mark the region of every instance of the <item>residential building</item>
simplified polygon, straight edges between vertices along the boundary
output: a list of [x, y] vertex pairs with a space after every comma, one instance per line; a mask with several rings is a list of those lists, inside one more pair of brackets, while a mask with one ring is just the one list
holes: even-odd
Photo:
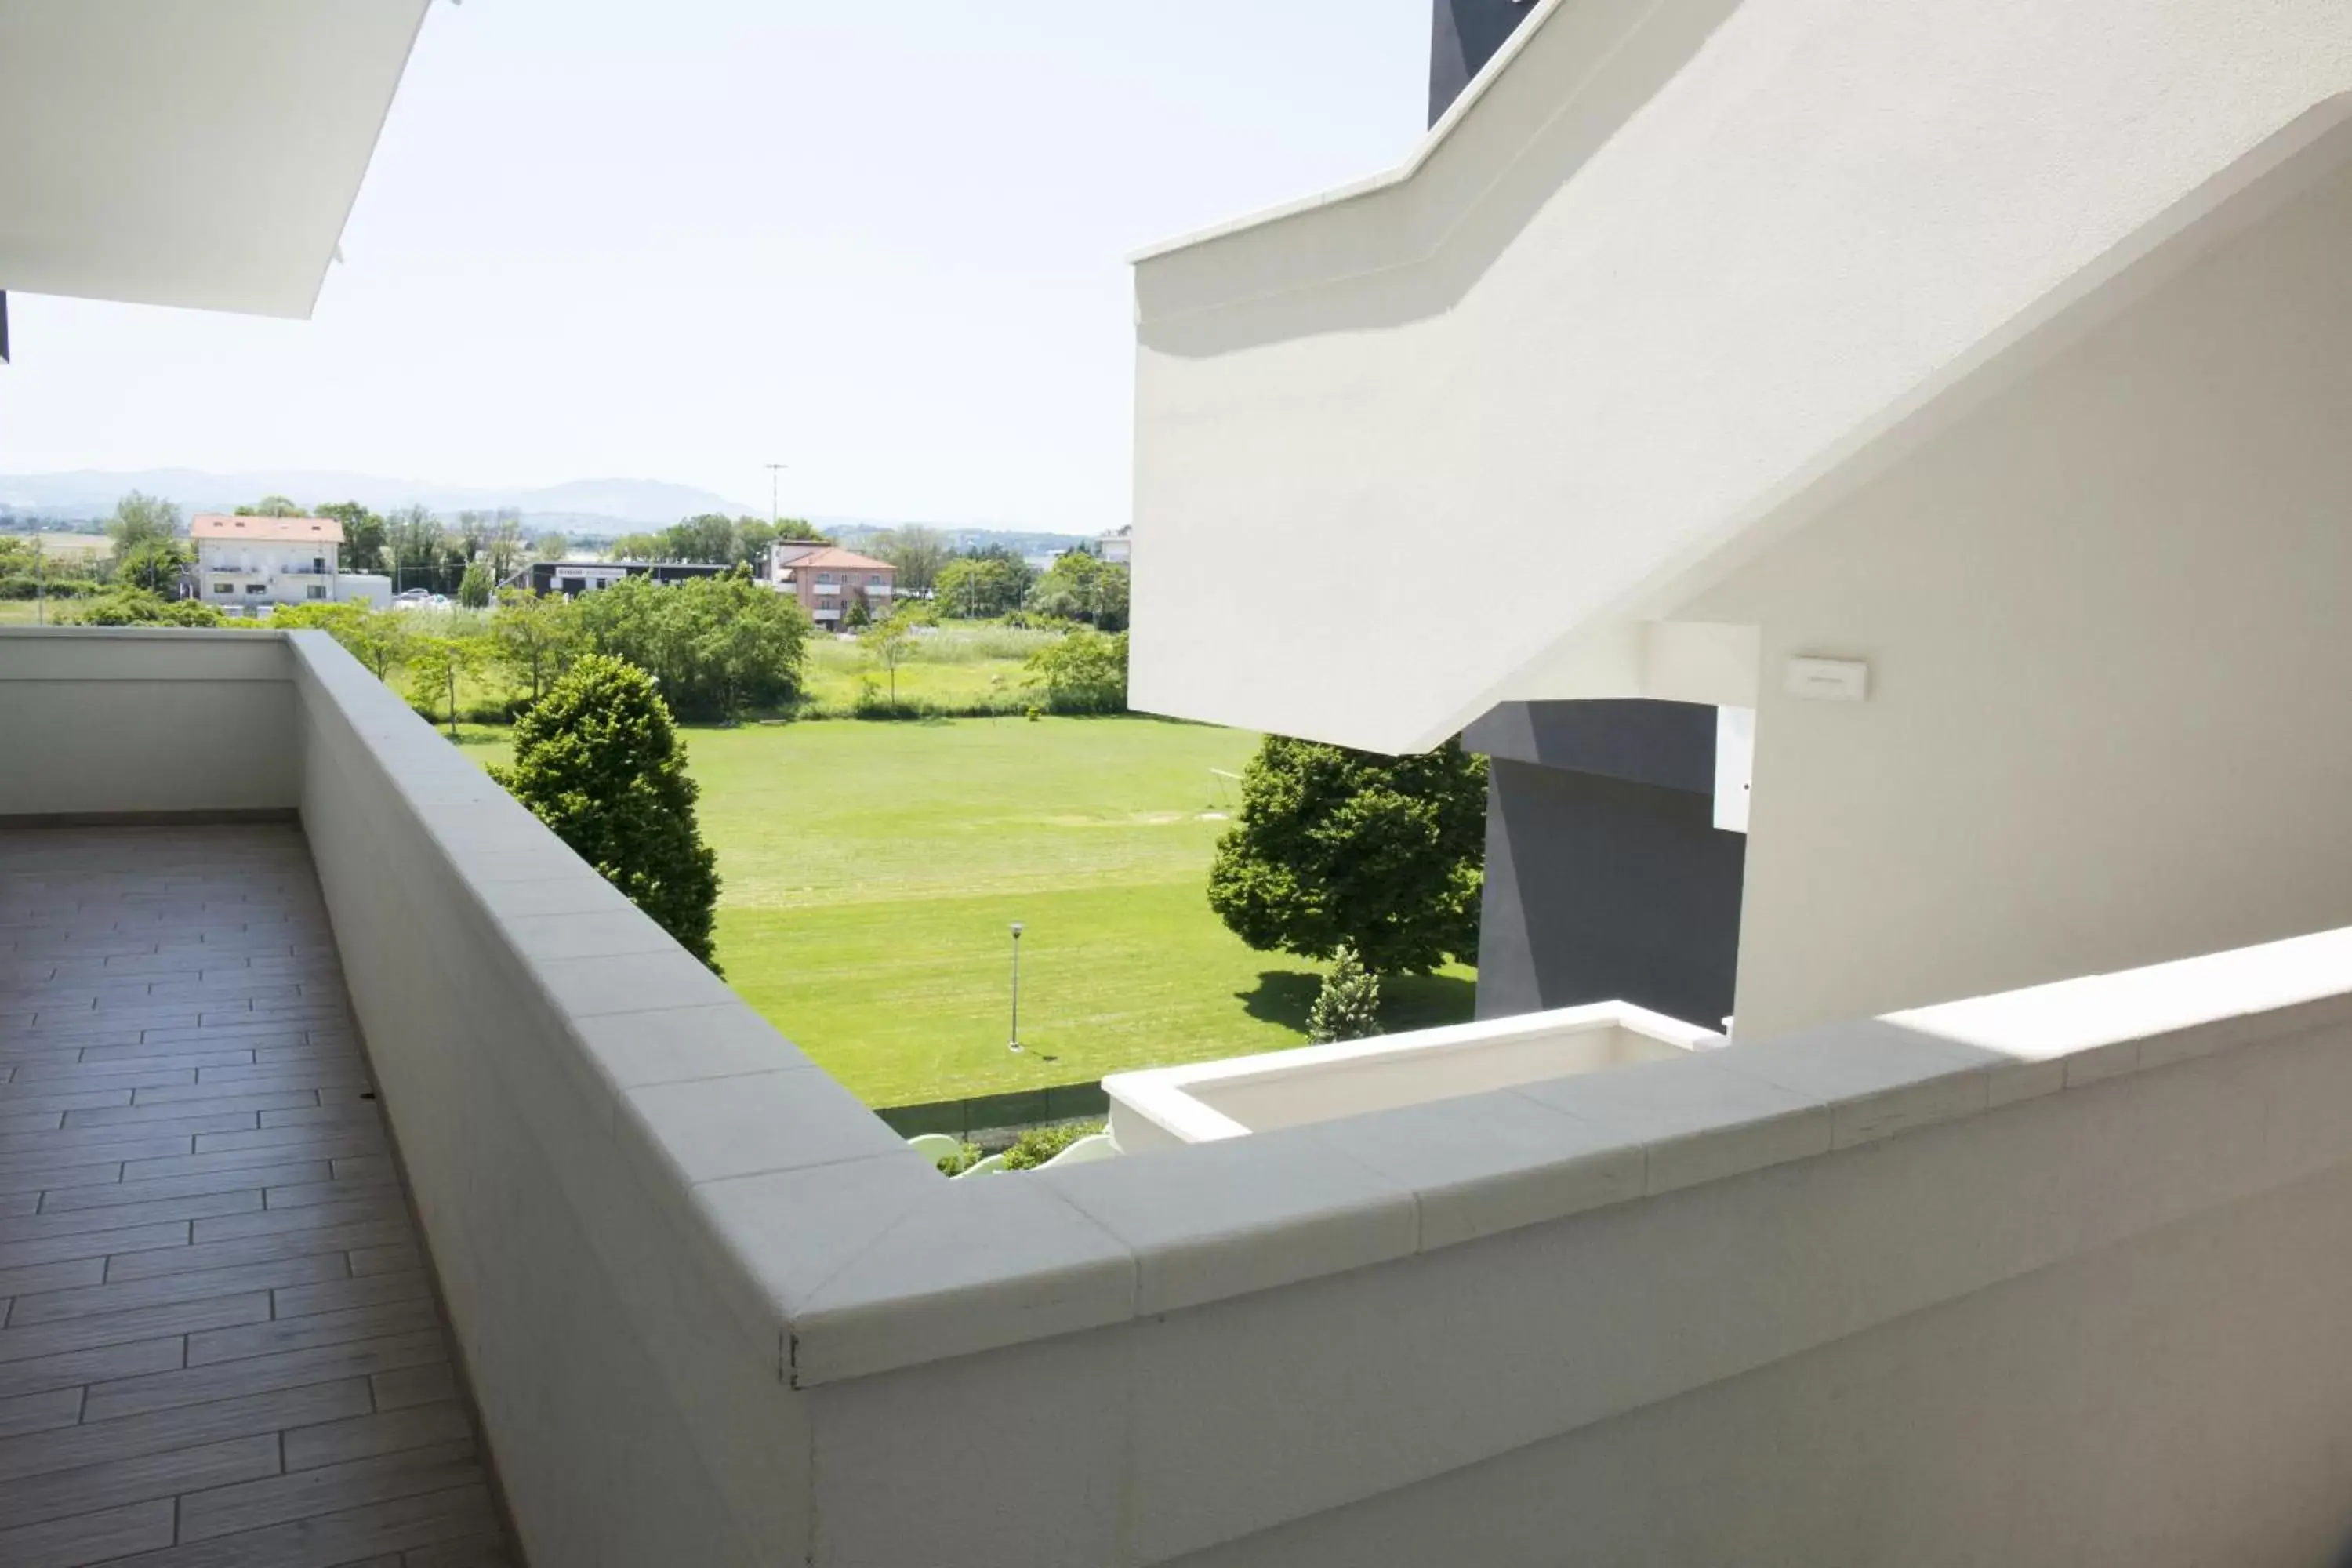
[[1096, 545], [1098, 558], [1106, 563], [1124, 565], [1130, 564], [1132, 556], [1130, 527], [1123, 526], [1118, 529], [1104, 531], [1097, 537]]
[[[1399, 174], [1164, 250], [1140, 264], [1134, 698], [1148, 708], [1394, 752], [1491, 721], [1495, 753], [1697, 798], [1729, 833], [1748, 802], [1732, 1039], [1619, 1000], [1141, 1086], [1166, 1147], [1052, 1170], [946, 1181], [322, 632], [0, 626], [0, 1562], [247, 1565], [339, 1563], [1139, 1568], [1962, 1563], [2306, 1564], [2341, 1555], [2352, 1415], [2352, 845], [2339, 828], [2352, 738], [2333, 718], [2351, 654], [2352, 15], [2332, 3], [1752, 0], [1690, 7], [1540, 0]], [[31, 140], [0, 139], [0, 209], [48, 217], [0, 233], [0, 284], [167, 304], [307, 312], [425, 8], [421, 0], [167, 7], [89, 0], [5, 14], [0, 85]], [[1504, 705], [1673, 702], [1716, 714], [1706, 788], [1696, 719], [1616, 752], [1613, 731]], [[1423, 638], [1432, 529], [1479, 575], [1483, 615]], [[1230, 591], [1234, 563], [1330, 587], [1265, 617]], [[69, 135], [80, 202], [38, 205]]]
[[191, 573], [195, 596], [220, 608], [338, 601], [341, 523], [328, 518], [198, 514], [190, 519], [190, 535], [197, 555]]
[[895, 569], [887, 563], [838, 546], [782, 541], [770, 551], [770, 581], [777, 590], [793, 595], [820, 629], [836, 629], [849, 621], [854, 607], [862, 604], [872, 619], [888, 616], [894, 605]]

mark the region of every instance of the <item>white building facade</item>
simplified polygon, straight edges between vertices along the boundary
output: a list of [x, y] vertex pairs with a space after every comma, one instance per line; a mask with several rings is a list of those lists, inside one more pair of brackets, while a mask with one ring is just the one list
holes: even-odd
[[225, 611], [247, 607], [339, 601], [343, 596], [339, 590], [340, 552], [344, 540], [340, 521], [325, 518], [199, 514], [191, 521], [190, 532], [198, 557], [193, 572], [196, 598]]
[[[1754, 0], [1729, 8], [1538, 5], [1403, 169], [1157, 250], [1139, 258], [1136, 518], [1154, 546], [1134, 585], [1132, 702], [1148, 710], [1396, 752], [1434, 745], [1502, 704], [1659, 700], [1733, 710], [1753, 742], [1733, 1015], [1742, 1039], [2352, 923], [2352, 846], [2337, 826], [2352, 739], [2310, 716], [2333, 700], [2322, 672], [2352, 668], [2352, 472], [2340, 435], [2352, 411], [2352, 11], [2314, 0], [2253, 9], [2231, 4], [1928, 6]], [[1460, 552], [1503, 564], [1441, 649], [1395, 635], [1425, 592], [1411, 566], [1434, 527]], [[1275, 617], [1249, 614], [1226, 589], [1241, 552], [1275, 573], [1343, 573], [1334, 589]]]

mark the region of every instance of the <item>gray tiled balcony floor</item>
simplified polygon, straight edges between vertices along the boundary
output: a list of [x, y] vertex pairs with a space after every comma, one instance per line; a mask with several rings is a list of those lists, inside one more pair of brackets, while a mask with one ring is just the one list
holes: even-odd
[[150, 1568], [448, 1568], [509, 1562], [364, 1059], [346, 1010], [340, 969], [302, 834], [290, 826], [0, 829], [0, 1564], [27, 1568], [125, 1563]]

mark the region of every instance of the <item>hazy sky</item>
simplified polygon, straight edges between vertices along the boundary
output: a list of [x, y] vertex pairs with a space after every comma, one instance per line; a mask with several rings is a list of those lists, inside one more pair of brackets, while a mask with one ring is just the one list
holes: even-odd
[[429, 16], [313, 321], [304, 324], [23, 296], [11, 300], [16, 364], [0, 371], [0, 468], [335, 468], [451, 482], [525, 485], [614, 475], [697, 483], [765, 510], [768, 459], [786, 460], [785, 511], [1096, 529], [1128, 518], [1133, 331], [1127, 252], [1145, 243], [1369, 174], [1404, 157], [1423, 128], [1429, 0], [468, 0]]

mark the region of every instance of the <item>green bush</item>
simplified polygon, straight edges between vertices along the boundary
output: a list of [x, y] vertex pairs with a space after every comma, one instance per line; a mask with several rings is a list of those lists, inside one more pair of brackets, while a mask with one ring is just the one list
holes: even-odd
[[1093, 714], [1126, 711], [1129, 667], [1127, 634], [1108, 634], [1079, 626], [1029, 656], [1025, 667], [1030, 672], [1030, 686], [1043, 688], [1049, 710], [1058, 714]]
[[88, 596], [100, 592], [100, 584], [81, 578], [41, 577], [31, 574], [0, 577], [0, 600], [35, 600], [39, 598], [64, 599]]
[[971, 1168], [985, 1157], [984, 1152], [978, 1145], [968, 1141], [961, 1143], [956, 1152], [940, 1157], [935, 1163], [942, 1175], [955, 1176]]
[[217, 627], [224, 619], [218, 611], [195, 600], [167, 601], [144, 590], [119, 588], [86, 598], [59, 616], [60, 623], [96, 626], [154, 626], [192, 627]]
[[1013, 1145], [1004, 1152], [1003, 1170], [1009, 1171], [1034, 1169], [1044, 1164], [1082, 1139], [1104, 1131], [1107, 1125], [1099, 1121], [1030, 1129], [1021, 1133]]
[[669, 710], [646, 672], [618, 658], [595, 654], [580, 659], [514, 726], [514, 763], [491, 769], [492, 775], [584, 859], [689, 952], [717, 973], [711, 931], [719, 882], [713, 852], [701, 838], [695, 809], [698, 787], [689, 776]]

